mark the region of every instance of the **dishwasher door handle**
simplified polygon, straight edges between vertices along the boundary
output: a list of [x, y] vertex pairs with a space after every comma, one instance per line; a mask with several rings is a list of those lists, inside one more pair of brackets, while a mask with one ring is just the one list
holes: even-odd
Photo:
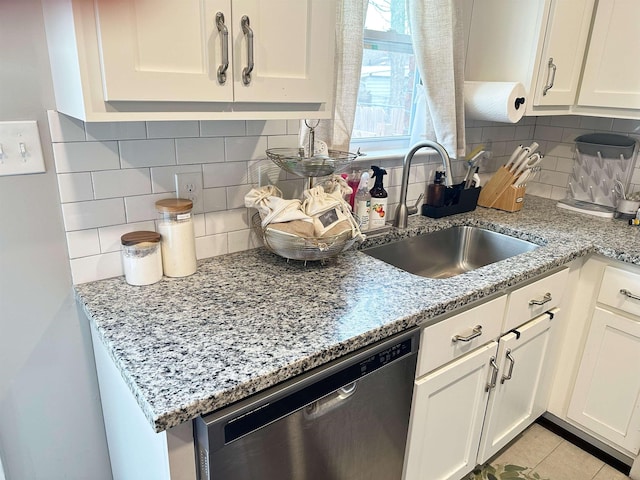
[[335, 409], [338, 408], [344, 404], [346, 400], [356, 393], [358, 382], [357, 380], [343, 387], [308, 405], [304, 410], [304, 418], [308, 420], [314, 420]]

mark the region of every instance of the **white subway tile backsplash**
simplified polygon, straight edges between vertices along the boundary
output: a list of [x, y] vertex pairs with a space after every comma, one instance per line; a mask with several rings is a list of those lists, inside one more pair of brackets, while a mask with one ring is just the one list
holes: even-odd
[[73, 259], [70, 262], [73, 283], [76, 284], [119, 276], [123, 275], [123, 269], [120, 252], [109, 253]]
[[176, 185], [175, 174], [180, 173], [198, 173], [202, 174], [202, 166], [194, 164], [192, 165], [157, 167], [153, 167], [150, 169], [151, 173], [151, 185], [153, 193], [174, 192], [176, 191]]
[[173, 165], [176, 164], [175, 139], [153, 139], [151, 140], [128, 140], [119, 142], [121, 167], [124, 169], [129, 168], [134, 168]]
[[54, 143], [69, 142], [78, 142], [85, 141], [86, 137], [84, 127], [84, 123], [80, 120], [64, 115], [52, 110], [48, 110], [47, 115], [51, 140]]
[[239, 186], [226, 187], [227, 205], [227, 209], [232, 209], [241, 208], [245, 207], [244, 196], [254, 187], [251, 185], [239, 185]]
[[248, 136], [246, 137], [229, 137], [225, 138], [225, 143], [226, 159], [228, 162], [266, 158], [265, 150], [267, 149], [267, 138], [259, 136]]
[[[157, 212], [155, 208], [155, 202], [162, 199], [175, 197], [173, 193], [158, 193], [160, 194], [143, 195], [137, 196], [125, 197], [124, 200], [127, 222], [130, 223], [151, 220], [155, 220], [157, 216]], [[122, 224], [126, 222], [118, 222]]]
[[[74, 282], [79, 283], [122, 274], [120, 255], [120, 235], [133, 230], [155, 230], [155, 201], [175, 195], [175, 172], [202, 172], [204, 214], [193, 215], [197, 255], [199, 259], [256, 247], [262, 243], [250, 226], [250, 219], [256, 210], [244, 208], [244, 196], [253, 186], [276, 184], [286, 198], [302, 198], [302, 192], [307, 186], [306, 180], [285, 172], [265, 157], [266, 148], [298, 147], [299, 120], [234, 121], [137, 122], [106, 124], [85, 124], [55, 112], [48, 112], [65, 227]], [[518, 144], [528, 145], [535, 140], [546, 157], [541, 164], [544, 170], [528, 182], [527, 193], [556, 199], [565, 198], [568, 178], [572, 170], [576, 135], [598, 131], [612, 131], [640, 137], [640, 121], [571, 116], [567, 117], [526, 117], [516, 124], [476, 121], [467, 122], [467, 152], [482, 144], [492, 151], [492, 159], [485, 158], [480, 161], [481, 172], [492, 172], [502, 165]], [[441, 165], [437, 155], [416, 155], [411, 169], [408, 200], [414, 202]], [[376, 163], [389, 171], [385, 183], [389, 196], [389, 220], [393, 217], [400, 193], [401, 157], [380, 161], [364, 160], [353, 165], [361, 171]], [[466, 162], [453, 159], [454, 182], [460, 180], [466, 171]], [[634, 171], [632, 182], [640, 190], [640, 164]]]
[[562, 128], [547, 126], [536, 126], [535, 130], [534, 137], [536, 141], [543, 140], [555, 142], [561, 142], [563, 138], [563, 130]]
[[611, 131], [613, 124], [613, 119], [609, 118], [595, 117], [588, 117], [579, 117], [580, 121], [578, 127], [584, 129], [589, 129], [605, 131]]
[[176, 155], [178, 164], [197, 164], [223, 162], [225, 161], [224, 140], [220, 138], [211, 137], [213, 138], [204, 138], [176, 139]]
[[247, 136], [258, 135], [256, 136], [275, 135], [287, 135], [287, 120], [260, 120], [258, 121], [247, 121], [246, 126]]
[[227, 200], [226, 187], [218, 187], [216, 188], [205, 188], [203, 191], [204, 211], [207, 212], [225, 210], [228, 208], [226, 198]]
[[288, 134], [299, 135], [301, 127], [301, 126], [305, 126], [304, 125], [303, 121], [299, 120], [287, 120], [287, 132]]
[[218, 212], [205, 213], [205, 223], [206, 235], [211, 235], [245, 229], [249, 229], [249, 224], [247, 218], [247, 209], [245, 208], [239, 209], [229, 210]]
[[80, 230], [66, 233], [69, 256], [71, 259], [83, 257], [100, 254], [100, 243], [97, 229], [89, 229], [85, 230]]
[[246, 184], [248, 180], [247, 162], [228, 162], [220, 164], [205, 164], [202, 166], [203, 170], [203, 176], [204, 188], [206, 188], [239, 185]]
[[202, 237], [206, 235], [205, 218], [205, 214], [197, 214], [193, 216], [194, 233], [196, 237]]
[[199, 137], [199, 121], [162, 121], [160, 122], [147, 122], [147, 138], [151, 139], [162, 138]]
[[200, 136], [205, 137], [211, 137], [242, 136], [246, 135], [246, 121], [200, 121]]
[[63, 219], [66, 231], [80, 230], [98, 227], [122, 224], [126, 222], [124, 207], [124, 203], [122, 198], [116, 198], [112, 199], [87, 201], [62, 204]]
[[493, 126], [483, 127], [483, 139], [490, 139], [494, 141], [502, 141], [515, 140], [516, 128], [517, 127], [510, 125], [506, 126]]
[[292, 135], [279, 135], [275, 136], [268, 136], [267, 141], [268, 148], [298, 148], [299, 144], [299, 140], [298, 136]]
[[112, 170], [93, 172], [92, 174], [94, 194], [96, 199], [102, 199], [118, 197], [124, 197], [138, 195], [142, 195], [151, 193], [151, 185], [150, 172], [148, 168], [134, 169]]
[[640, 120], [624, 119], [614, 119], [612, 129], [615, 132], [629, 133], [633, 133], [640, 134]]
[[70, 143], [55, 143], [52, 145], [56, 169], [57, 174], [64, 173], [81, 172], [114, 169], [120, 168], [119, 153], [117, 142], [72, 142]]
[[232, 253], [252, 249], [262, 246], [262, 242], [254, 230], [241, 230], [227, 233], [228, 241], [228, 252]]
[[137, 231], [155, 231], [155, 224], [152, 220], [145, 222], [130, 223], [107, 227], [98, 228], [98, 234], [100, 245], [100, 253], [106, 253], [121, 250], [121, 237], [126, 233]]
[[196, 257], [199, 259], [212, 257], [222, 255], [228, 253], [227, 236], [226, 232], [221, 234], [211, 235], [196, 238]]
[[60, 174], [57, 176], [61, 203], [85, 201], [94, 199], [91, 173], [87, 172], [78, 173]]
[[85, 126], [87, 140], [103, 141], [108, 140], [121, 140], [142, 139], [146, 138], [146, 123], [141, 121], [139, 122], [102, 122], [86, 123]]

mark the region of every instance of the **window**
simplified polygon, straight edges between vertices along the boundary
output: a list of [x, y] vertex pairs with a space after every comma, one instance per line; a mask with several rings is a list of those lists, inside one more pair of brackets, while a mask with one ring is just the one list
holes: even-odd
[[415, 113], [416, 88], [419, 78], [414, 58], [405, 4], [407, 0], [369, 0], [366, 16], [363, 57], [359, 91], [352, 137], [352, 145], [356, 144], [366, 149], [402, 148], [408, 146], [412, 123]]

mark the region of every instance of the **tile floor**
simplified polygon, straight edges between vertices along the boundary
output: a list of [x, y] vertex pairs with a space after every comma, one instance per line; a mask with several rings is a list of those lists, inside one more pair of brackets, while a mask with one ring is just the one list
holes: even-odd
[[488, 463], [495, 464], [512, 464], [528, 467], [532, 469], [531, 473], [538, 473], [540, 478], [552, 480], [629, 480], [627, 476], [559, 436], [536, 423], [534, 423], [519, 437]]

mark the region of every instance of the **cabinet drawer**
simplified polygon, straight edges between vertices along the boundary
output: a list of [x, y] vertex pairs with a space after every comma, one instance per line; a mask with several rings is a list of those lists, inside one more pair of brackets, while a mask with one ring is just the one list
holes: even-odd
[[640, 297], [640, 273], [635, 273], [610, 266], [606, 266], [598, 298], [598, 302], [608, 305], [636, 316], [640, 316], [640, 298], [632, 298], [635, 297]]
[[[506, 301], [506, 295], [497, 298], [428, 327], [423, 330], [416, 376], [419, 377], [450, 361], [455, 359], [494, 339], [499, 338]], [[473, 339], [466, 340], [459, 337], [468, 337], [473, 335]]]
[[515, 290], [510, 294], [504, 324], [503, 331], [508, 331], [549, 310], [559, 305], [563, 295], [568, 277], [569, 270], [566, 268], [558, 272]]

